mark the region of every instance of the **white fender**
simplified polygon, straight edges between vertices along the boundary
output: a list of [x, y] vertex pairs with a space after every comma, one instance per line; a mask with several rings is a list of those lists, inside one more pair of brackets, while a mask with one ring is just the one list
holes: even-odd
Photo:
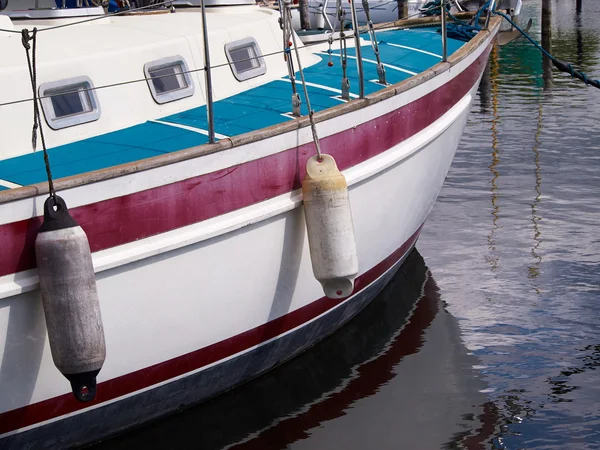
[[47, 199], [44, 206], [44, 222], [36, 238], [35, 247], [42, 300], [52, 357], [57, 368], [70, 381], [73, 393], [79, 401], [90, 401], [94, 399], [96, 391], [96, 377], [104, 362], [106, 353], [104, 334], [96, 285], [96, 281], [88, 239], [82, 228], [72, 219], [62, 198], [58, 197]]
[[315, 277], [322, 285], [326, 296], [330, 298], [343, 298], [349, 296], [354, 288], [354, 280], [358, 273], [358, 260], [352, 216], [347, 185], [344, 176], [338, 169], [333, 157], [323, 154], [320, 163], [316, 155], [307, 161], [306, 175], [302, 183], [302, 188], [307, 229], [312, 265]]

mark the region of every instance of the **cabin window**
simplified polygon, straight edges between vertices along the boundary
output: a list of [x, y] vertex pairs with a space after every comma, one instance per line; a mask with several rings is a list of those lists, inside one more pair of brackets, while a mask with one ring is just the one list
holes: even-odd
[[232, 42], [225, 45], [225, 52], [233, 74], [238, 81], [242, 81], [262, 75], [266, 73], [266, 65], [262, 56], [260, 49], [256, 40], [252, 38], [247, 38]]
[[39, 93], [44, 114], [48, 125], [53, 129], [60, 129], [97, 120], [100, 116], [100, 110], [91, 78], [84, 76], [42, 84], [39, 89]]
[[194, 86], [185, 61], [181, 56], [166, 58], [148, 63], [144, 67], [145, 75], [151, 92], [154, 99], [157, 103], [161, 104], [191, 96], [194, 94]]

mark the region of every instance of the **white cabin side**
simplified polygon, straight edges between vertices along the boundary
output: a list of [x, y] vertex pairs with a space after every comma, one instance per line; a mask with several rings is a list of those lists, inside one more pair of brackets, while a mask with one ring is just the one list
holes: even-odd
[[[38, 27], [37, 46], [37, 86], [88, 76], [95, 88], [94, 93], [100, 112], [97, 120], [54, 130], [49, 126], [48, 118], [44, 116], [44, 134], [49, 148], [99, 135], [197, 107], [205, 104], [205, 79], [203, 70], [204, 62], [201, 13], [199, 9], [185, 9], [163, 14], [114, 16], [63, 28], [43, 31], [45, 28], [82, 19], [40, 20], [11, 20], [5, 15], [0, 15], [0, 28], [19, 31], [24, 28]], [[287, 75], [287, 68], [282, 54], [283, 46], [277, 11], [255, 6], [207, 8], [214, 100], [219, 100]], [[19, 33], [0, 32], [0, 46], [3, 50], [3, 57], [0, 61], [0, 104], [32, 98], [32, 93], [25, 52]], [[146, 64], [177, 56], [185, 59], [194, 87], [193, 95], [181, 99], [160, 104], [155, 101], [148, 83], [144, 80]], [[0, 160], [31, 152], [31, 133], [33, 122], [33, 107], [31, 101], [0, 106], [0, 124], [4, 124], [0, 144]], [[225, 44], [253, 37], [259, 46], [266, 66], [264, 74], [242, 81], [235, 78], [226, 58]], [[303, 63], [306, 68], [321, 58], [306, 52]], [[142, 81], [104, 88], [100, 87], [132, 81]], [[38, 151], [42, 147], [38, 138]]]

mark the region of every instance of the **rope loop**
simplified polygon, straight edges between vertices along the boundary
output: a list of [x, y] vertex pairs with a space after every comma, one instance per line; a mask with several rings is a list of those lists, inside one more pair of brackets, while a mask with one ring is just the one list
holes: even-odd
[[27, 29], [22, 29], [22, 44], [25, 50], [32, 89], [33, 109], [32, 144], [33, 151], [35, 152], [37, 147], [37, 137], [39, 133], [42, 146], [50, 196], [56, 201], [56, 195], [54, 187], [49, 159], [42, 126], [41, 117], [39, 109], [37, 87], [37, 69], [36, 65], [37, 61], [36, 54], [37, 34], [38, 30], [35, 26], [31, 32]]
[[29, 41], [33, 39], [30, 35], [28, 30], [29, 29], [25, 28], [21, 30], [22, 38], [22, 45], [28, 52], [31, 48]]

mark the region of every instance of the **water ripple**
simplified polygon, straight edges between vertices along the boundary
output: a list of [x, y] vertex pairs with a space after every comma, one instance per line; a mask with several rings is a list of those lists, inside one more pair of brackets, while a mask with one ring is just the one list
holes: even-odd
[[[599, 190], [600, 186], [600, 93], [552, 69], [524, 39], [492, 52], [488, 78], [484, 77], [458, 153], [439, 200], [418, 244], [437, 280], [450, 311], [459, 318], [464, 341], [481, 361], [480, 370], [499, 416], [499, 427], [489, 446], [496, 449], [534, 448], [539, 449], [600, 448], [600, 384], [596, 373], [600, 363], [600, 301], [600, 238], [597, 233], [600, 216]], [[584, 0], [582, 17], [575, 15], [575, 1], [551, 1], [552, 11], [549, 23], [541, 23], [541, 0], [531, 0], [524, 5], [522, 22], [534, 18], [533, 37], [549, 44], [553, 54], [576, 65], [590, 76], [600, 77], [600, 1]]]

